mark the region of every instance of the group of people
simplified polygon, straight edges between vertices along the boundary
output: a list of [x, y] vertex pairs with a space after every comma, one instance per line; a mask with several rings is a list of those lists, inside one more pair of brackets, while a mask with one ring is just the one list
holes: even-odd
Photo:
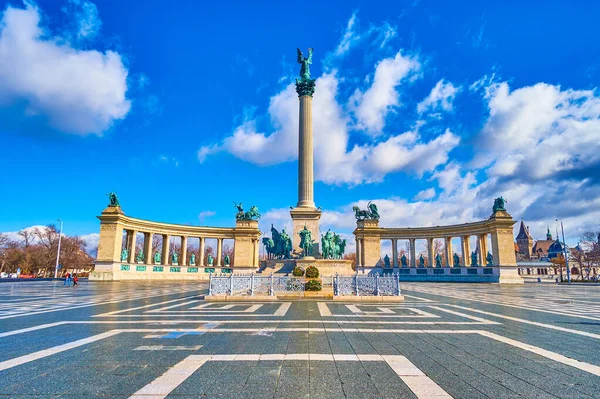
[[74, 286], [78, 285], [78, 277], [76, 273], [71, 274], [67, 272], [66, 277], [66, 278], [63, 285], [66, 286]]

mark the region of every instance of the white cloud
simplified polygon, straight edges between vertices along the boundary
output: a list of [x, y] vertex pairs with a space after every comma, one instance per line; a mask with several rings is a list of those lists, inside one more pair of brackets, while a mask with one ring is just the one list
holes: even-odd
[[429, 200], [435, 197], [436, 193], [435, 188], [431, 187], [429, 188], [421, 191], [413, 198], [416, 200]]
[[75, 32], [77, 40], [88, 40], [97, 36], [101, 27], [102, 23], [99, 17], [96, 5], [88, 1], [83, 0], [68, 0], [68, 7], [63, 7], [63, 11], [70, 17], [73, 18], [75, 26]]
[[204, 222], [205, 218], [214, 216], [217, 213], [214, 211], [201, 211], [198, 216], [199, 219], [202, 224]]
[[338, 45], [334, 53], [337, 56], [341, 56], [347, 53], [350, 49], [352, 45], [359, 41], [361, 37], [356, 31], [358, 21], [356, 16], [357, 12], [355, 11], [352, 15], [350, 19], [348, 20], [346, 28]]
[[443, 79], [438, 82], [427, 97], [417, 105], [417, 109], [420, 114], [428, 110], [433, 111], [441, 108], [446, 111], [452, 111], [452, 101], [461, 88], [455, 86], [450, 82], [444, 82]]
[[390, 112], [396, 107], [400, 106], [399, 92], [396, 87], [412, 73], [413, 74], [419, 71], [420, 65], [416, 58], [406, 57], [402, 56], [400, 51], [394, 57], [381, 60], [376, 66], [374, 75], [371, 86], [367, 90], [363, 92], [357, 89], [351, 97], [349, 106], [357, 120], [356, 129], [363, 129], [371, 136], [380, 136], [385, 125], [385, 119]]
[[[447, 162], [448, 154], [459, 142], [459, 138], [448, 130], [427, 142], [423, 141], [416, 130], [394, 135], [381, 142], [356, 145], [349, 150], [349, 122], [337, 100], [339, 79], [334, 71], [318, 78], [316, 84], [316, 93], [313, 102], [313, 118], [315, 173], [315, 178], [329, 184], [357, 183], [381, 181], [386, 174], [399, 171], [413, 172], [419, 174], [433, 170], [438, 166]], [[241, 159], [260, 165], [269, 165], [297, 159], [298, 121], [298, 98], [292, 83], [273, 97], [269, 108], [269, 112], [273, 125], [278, 129], [270, 135], [257, 132], [255, 128], [255, 121], [248, 121], [237, 127], [231, 136], [226, 138], [221, 144], [202, 146], [198, 152], [198, 158], [202, 162], [210, 155], [220, 151], [225, 151]]]
[[97, 252], [97, 249], [99, 241], [99, 234], [97, 233], [93, 233], [89, 234], [80, 236], [80, 239], [84, 242], [86, 250], [89, 253], [93, 253]]
[[541, 83], [517, 89], [511, 92], [507, 82], [493, 84], [486, 89], [486, 97], [490, 111], [490, 115], [479, 137], [479, 145], [484, 151], [474, 164], [478, 166], [493, 164], [487, 173], [491, 176], [536, 181], [545, 180], [553, 176], [568, 179], [598, 178], [598, 166], [600, 162], [600, 151], [598, 151], [598, 133], [600, 129], [600, 98], [591, 90], [563, 90], [558, 86]]
[[[112, 126], [115, 121], [124, 118], [130, 110], [131, 103], [126, 97], [128, 72], [120, 55], [112, 50], [105, 53], [93, 50], [81, 50], [73, 47], [40, 26], [40, 13], [36, 6], [27, 2], [25, 10], [8, 6], [2, 15], [0, 38], [0, 107], [26, 102], [26, 117], [39, 116], [47, 120], [51, 126], [65, 132], [82, 135], [89, 134], [100, 135]], [[84, 23], [78, 34], [91, 34], [93, 28]]]

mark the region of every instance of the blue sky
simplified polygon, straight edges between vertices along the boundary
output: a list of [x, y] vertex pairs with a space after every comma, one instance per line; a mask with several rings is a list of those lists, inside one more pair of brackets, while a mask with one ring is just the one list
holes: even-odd
[[233, 201], [257, 205], [265, 217], [261, 226], [290, 226], [288, 207], [296, 204], [297, 97], [291, 84], [300, 67], [295, 62], [296, 48], [314, 47], [313, 76], [318, 79], [314, 100], [316, 203], [325, 210], [321, 225], [349, 235], [353, 229], [352, 205], [374, 200], [380, 206], [383, 226], [443, 225], [477, 220], [489, 216], [494, 197], [504, 195], [514, 219], [525, 218], [535, 237], [542, 238], [548, 223], [554, 232], [554, 218], [564, 219], [567, 234], [573, 241], [582, 231], [599, 228], [600, 104], [598, 92], [600, 45], [595, 21], [600, 5], [590, 1], [575, 7], [566, 1], [534, 2], [451, 2], [439, 1], [375, 2], [230, 3], [131, 1], [54, 0], [22, 3], [16, 0], [3, 4], [0, 46], [0, 166], [5, 173], [0, 214], [0, 231], [10, 232], [63, 219], [68, 234], [88, 235], [98, 233], [97, 216], [107, 203], [106, 193], [115, 190], [127, 215], [164, 222], [233, 226]]

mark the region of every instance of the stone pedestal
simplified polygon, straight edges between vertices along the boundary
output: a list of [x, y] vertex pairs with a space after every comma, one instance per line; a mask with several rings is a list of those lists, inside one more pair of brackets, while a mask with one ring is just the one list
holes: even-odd
[[[258, 257], [260, 233], [257, 220], [237, 220], [235, 230], [234, 253], [233, 260], [236, 269], [245, 267], [257, 269], [258, 265]], [[216, 266], [219, 266], [218, 261]]]
[[296, 255], [301, 253], [299, 232], [303, 230], [305, 225], [311, 233], [312, 238], [315, 242], [313, 246], [313, 256], [317, 256], [319, 252], [320, 237], [319, 230], [319, 222], [321, 215], [321, 211], [311, 207], [296, 207], [289, 211], [293, 222], [293, 232], [292, 241], [293, 247], [292, 251]]
[[354, 234], [362, 246], [360, 250], [361, 260], [360, 265], [370, 267], [377, 265], [381, 258], [381, 249], [380, 245], [381, 237], [378, 220], [359, 220], [357, 223], [357, 227]]

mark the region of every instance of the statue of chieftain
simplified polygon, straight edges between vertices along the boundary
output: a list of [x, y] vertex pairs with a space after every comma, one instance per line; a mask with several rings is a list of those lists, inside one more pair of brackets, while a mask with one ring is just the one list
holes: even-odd
[[120, 205], [116, 192], [111, 192], [106, 195], [109, 197], [109, 202], [108, 207], [120, 207]]
[[499, 197], [494, 200], [493, 209], [493, 213], [497, 212], [498, 211], [506, 211], [505, 207], [506, 199], [505, 200], [502, 196], [500, 197]]
[[297, 62], [301, 64], [300, 77], [296, 79], [296, 90], [299, 96], [308, 96], [312, 97], [314, 93], [315, 87], [315, 79], [311, 79], [310, 70], [309, 64], [312, 64], [312, 59], [313, 49], [309, 47], [308, 53], [308, 57], [303, 57], [303, 54], [299, 48], [297, 50]]
[[300, 246], [301, 247], [303, 251], [302, 255], [303, 257], [308, 256], [312, 256], [312, 250], [314, 242], [312, 238], [311, 231], [307, 229], [306, 224], [303, 229], [298, 233], [301, 239]]

